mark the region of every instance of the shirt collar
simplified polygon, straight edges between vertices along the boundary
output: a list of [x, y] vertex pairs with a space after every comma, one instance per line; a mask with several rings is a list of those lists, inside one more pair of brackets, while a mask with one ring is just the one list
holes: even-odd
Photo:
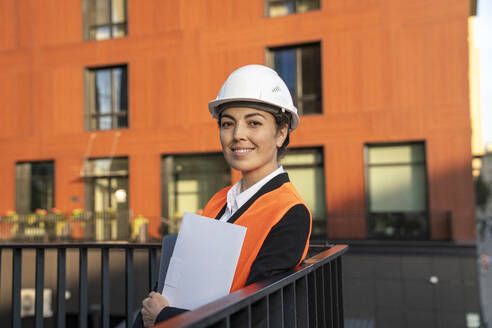
[[243, 179], [240, 180], [231, 187], [227, 194], [227, 208], [230, 214], [232, 214], [240, 208], [245, 203], [269, 181], [276, 176], [280, 174], [284, 173], [283, 167], [281, 165], [280, 167], [244, 191], [240, 192]]

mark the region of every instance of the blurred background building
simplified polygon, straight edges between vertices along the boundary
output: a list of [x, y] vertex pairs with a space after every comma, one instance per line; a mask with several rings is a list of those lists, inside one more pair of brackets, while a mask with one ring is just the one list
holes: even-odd
[[348, 242], [352, 245], [344, 265], [347, 327], [472, 327], [482, 312], [479, 299], [472, 158], [479, 158], [480, 132], [474, 132], [473, 146], [471, 125], [480, 118], [474, 98], [474, 51], [468, 41], [476, 8], [476, 1], [422, 0], [370, 0], [348, 1], [317, 0], [183, 1], [153, 0], [32, 0], [28, 1], [0, 0], [0, 98], [4, 101], [0, 109], [0, 180], [4, 185], [0, 191], [1, 239], [18, 240], [25, 238], [119, 240], [136, 239], [141, 231], [156, 239], [177, 229], [177, 221], [184, 211], [199, 212], [218, 189], [240, 179], [239, 173], [229, 169], [220, 152], [217, 124], [206, 108], [231, 70], [251, 62], [272, 66], [286, 81], [301, 115], [301, 125], [292, 136], [290, 150], [282, 163], [313, 212], [313, 243]]

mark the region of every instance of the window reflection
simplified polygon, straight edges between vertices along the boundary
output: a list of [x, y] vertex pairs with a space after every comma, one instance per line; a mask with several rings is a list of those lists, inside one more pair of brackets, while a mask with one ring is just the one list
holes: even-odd
[[281, 47], [270, 48], [267, 52], [267, 64], [276, 70], [286, 83], [290, 91], [300, 115], [313, 114], [318, 114], [322, 112], [321, 62], [321, 56], [320, 43], [314, 43], [310, 44], [305, 44]]
[[323, 154], [322, 149], [318, 148], [308, 148], [306, 149], [289, 149], [281, 162], [284, 168], [288, 173], [290, 179], [302, 198], [306, 203], [311, 212], [313, 221], [312, 233], [313, 237], [326, 236], [326, 203], [325, 192]]
[[87, 108], [89, 119], [88, 128], [92, 130], [103, 130], [124, 128], [128, 127], [127, 88], [127, 73], [126, 66], [119, 66], [115, 67], [87, 69], [87, 81], [86, 85], [87, 91]]
[[54, 207], [54, 161], [47, 161], [45, 162], [29, 162], [16, 164], [16, 212], [22, 214], [33, 213], [37, 209], [45, 209], [49, 210]]
[[301, 13], [313, 10], [317, 10], [320, 9], [320, 0], [266, 0], [265, 4], [266, 16], [271, 17], [283, 16], [294, 13]]
[[84, 36], [84, 40], [102, 40], [123, 37], [126, 35], [126, 0], [83, 0]]
[[425, 239], [429, 238], [427, 195], [427, 186], [425, 154], [425, 147], [423, 143], [411, 143], [409, 144], [397, 144], [367, 145], [366, 150], [366, 171], [369, 229], [369, 237], [379, 239]]

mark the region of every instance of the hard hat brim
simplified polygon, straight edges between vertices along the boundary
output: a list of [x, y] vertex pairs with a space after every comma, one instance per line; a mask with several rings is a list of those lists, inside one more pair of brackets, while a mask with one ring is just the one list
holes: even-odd
[[217, 110], [220, 105], [231, 102], [241, 101], [257, 103], [262, 103], [270, 105], [278, 108], [283, 109], [291, 113], [292, 119], [290, 126], [290, 131], [294, 131], [298, 127], [300, 119], [297, 113], [297, 109], [293, 106], [291, 106], [295, 108], [288, 108], [282, 107], [272, 102], [264, 101], [254, 98], [229, 98], [225, 99], [215, 100], [210, 101], [208, 105], [209, 111], [211, 113], [212, 117], [218, 119], [218, 115]]

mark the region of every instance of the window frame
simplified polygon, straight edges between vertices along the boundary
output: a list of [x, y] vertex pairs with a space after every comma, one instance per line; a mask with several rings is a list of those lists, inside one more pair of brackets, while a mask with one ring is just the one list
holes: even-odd
[[[376, 236], [372, 237], [371, 236], [376, 234], [371, 229], [370, 222], [372, 213], [370, 209], [370, 192], [369, 190], [370, 186], [369, 171], [370, 167], [383, 167], [385, 166], [390, 167], [408, 165], [414, 164], [423, 165], [424, 169], [425, 187], [425, 201], [426, 211], [424, 211], [427, 225], [427, 229], [418, 240], [430, 240], [431, 232], [430, 228], [431, 216], [429, 197], [429, 185], [427, 159], [427, 146], [425, 140], [414, 140], [412, 141], [382, 142], [373, 142], [365, 143], [363, 148], [364, 168], [365, 199], [366, 217], [366, 235], [368, 239], [379, 240], [414, 240], [416, 239], [400, 238], [377, 238]], [[422, 145], [424, 154], [424, 161], [416, 162], [389, 164], [383, 164], [369, 165], [369, 148], [372, 147], [406, 146], [411, 146], [414, 145]], [[387, 212], [390, 213], [400, 213], [398, 212]], [[401, 213], [405, 213], [402, 210]]]
[[[123, 11], [124, 9], [124, 23], [114, 23], [112, 15], [113, 13], [113, 0], [96, 0], [99, 1], [106, 1], [109, 3], [108, 10], [109, 19], [108, 20], [109, 24], [99, 24], [91, 25], [90, 19], [91, 11], [91, 0], [82, 0], [82, 6], [83, 38], [84, 41], [101, 41], [114, 39], [119, 38], [128, 37], [128, 17], [127, 0], [123, 0], [124, 2]], [[101, 27], [108, 27], [110, 32], [109, 37], [103, 39], [91, 38], [91, 32], [96, 29]], [[124, 28], [124, 36], [119, 37], [115, 37], [113, 33], [113, 28], [118, 26]]]
[[[324, 212], [323, 223], [325, 227], [324, 231], [322, 235], [318, 234], [311, 234], [311, 240], [322, 240], [326, 238], [328, 231], [328, 211], [326, 198], [327, 194], [326, 176], [325, 155], [325, 149], [323, 145], [312, 145], [314, 146], [302, 147], [296, 147], [288, 148], [284, 156], [280, 159], [279, 164], [283, 167], [285, 172], [288, 173], [290, 168], [311, 168], [315, 169], [317, 168], [321, 168], [323, 175], [323, 189], [324, 195], [323, 199], [324, 205]], [[286, 165], [282, 163], [282, 159], [289, 155], [290, 152], [297, 151], [311, 151], [318, 152], [321, 157], [321, 163], [317, 164], [302, 164]], [[304, 198], [303, 201], [307, 201]]]
[[[32, 165], [35, 164], [48, 163], [52, 163], [53, 167], [52, 184], [52, 206], [49, 208], [42, 208], [46, 210], [50, 210], [56, 207], [56, 161], [53, 159], [47, 159], [45, 160], [21, 161], [15, 162], [14, 170], [15, 170], [14, 174], [15, 180], [15, 200], [14, 198], [15, 206], [15, 211], [20, 213], [17, 203], [18, 188], [17, 179], [17, 165], [30, 164], [30, 170], [32, 173]], [[29, 213], [33, 213], [35, 209], [32, 209], [32, 195], [29, 200], [29, 206], [30, 210]], [[30, 175], [30, 190], [30, 194], [32, 191], [32, 175]]]
[[[296, 95], [291, 95], [296, 101], [295, 105], [298, 110], [298, 116], [324, 115], [323, 96], [323, 44], [322, 40], [313, 40], [300, 43], [267, 46], [265, 49], [265, 65], [275, 70], [275, 61], [274, 59], [275, 51], [294, 49], [296, 52], [296, 87], [295, 85]], [[319, 90], [320, 112], [304, 114], [304, 101], [309, 100], [309, 99], [304, 100], [302, 96], [300, 98], [299, 94], [302, 94], [303, 89], [302, 82], [302, 59], [299, 54], [303, 47], [310, 46], [319, 45], [319, 55], [320, 61], [319, 65], [320, 77], [320, 88]], [[301, 74], [298, 74], [300, 70]], [[302, 103], [300, 106], [300, 100]]]
[[[168, 185], [171, 182], [167, 180], [167, 176], [174, 174], [173, 167], [168, 169], [172, 172], [167, 172], [168, 168], [166, 168], [166, 158], [173, 157], [189, 157], [187, 158], [195, 157], [208, 156], [219, 155], [218, 157], [223, 159], [227, 166], [229, 174], [229, 184], [232, 184], [232, 170], [225, 159], [221, 150], [216, 152], [190, 153], [161, 153], [160, 171], [161, 191], [161, 216], [163, 217], [170, 218], [172, 214], [169, 209], [169, 195], [170, 193]], [[176, 185], [176, 180], [174, 182]], [[219, 190], [214, 191], [218, 192]]]
[[[106, 131], [128, 129], [130, 128], [129, 111], [129, 65], [125, 63], [119, 64], [105, 66], [96, 66], [86, 67], [84, 70], [84, 85], [85, 89], [84, 96], [84, 125], [86, 131]], [[96, 110], [95, 99], [97, 91], [95, 76], [97, 70], [111, 70], [111, 113], [98, 114]], [[117, 111], [115, 104], [115, 88], [114, 69], [119, 68], [126, 70], [126, 100], [127, 108], [123, 110]], [[102, 117], [111, 117], [111, 129], [101, 129], [98, 122], [94, 127], [92, 123], [93, 119], [97, 120]], [[126, 127], [117, 127], [117, 119], [120, 117], [126, 117]], [[94, 83], [92, 86], [92, 74], [94, 77]]]
[[[94, 193], [89, 197], [89, 191], [94, 191], [95, 180], [100, 179], [108, 179], [108, 190], [111, 195], [111, 179], [122, 178], [126, 178], [128, 182], [127, 199], [128, 208], [130, 205], [129, 201], [130, 197], [130, 182], [129, 178], [130, 172], [130, 160], [129, 156], [118, 156], [116, 157], [92, 157], [84, 159], [84, 173], [83, 177], [84, 181], [85, 197], [85, 209], [91, 212], [95, 212], [94, 207]], [[109, 174], [103, 174], [99, 175], [93, 174], [87, 174], [86, 167], [90, 162], [99, 160], [111, 160], [110, 169]], [[113, 160], [119, 160], [123, 159], [127, 161], [127, 166], [126, 173], [116, 172], [111, 174], [111, 166]], [[109, 199], [109, 203], [111, 206], [111, 199]], [[129, 208], [126, 210], [129, 211]]]

